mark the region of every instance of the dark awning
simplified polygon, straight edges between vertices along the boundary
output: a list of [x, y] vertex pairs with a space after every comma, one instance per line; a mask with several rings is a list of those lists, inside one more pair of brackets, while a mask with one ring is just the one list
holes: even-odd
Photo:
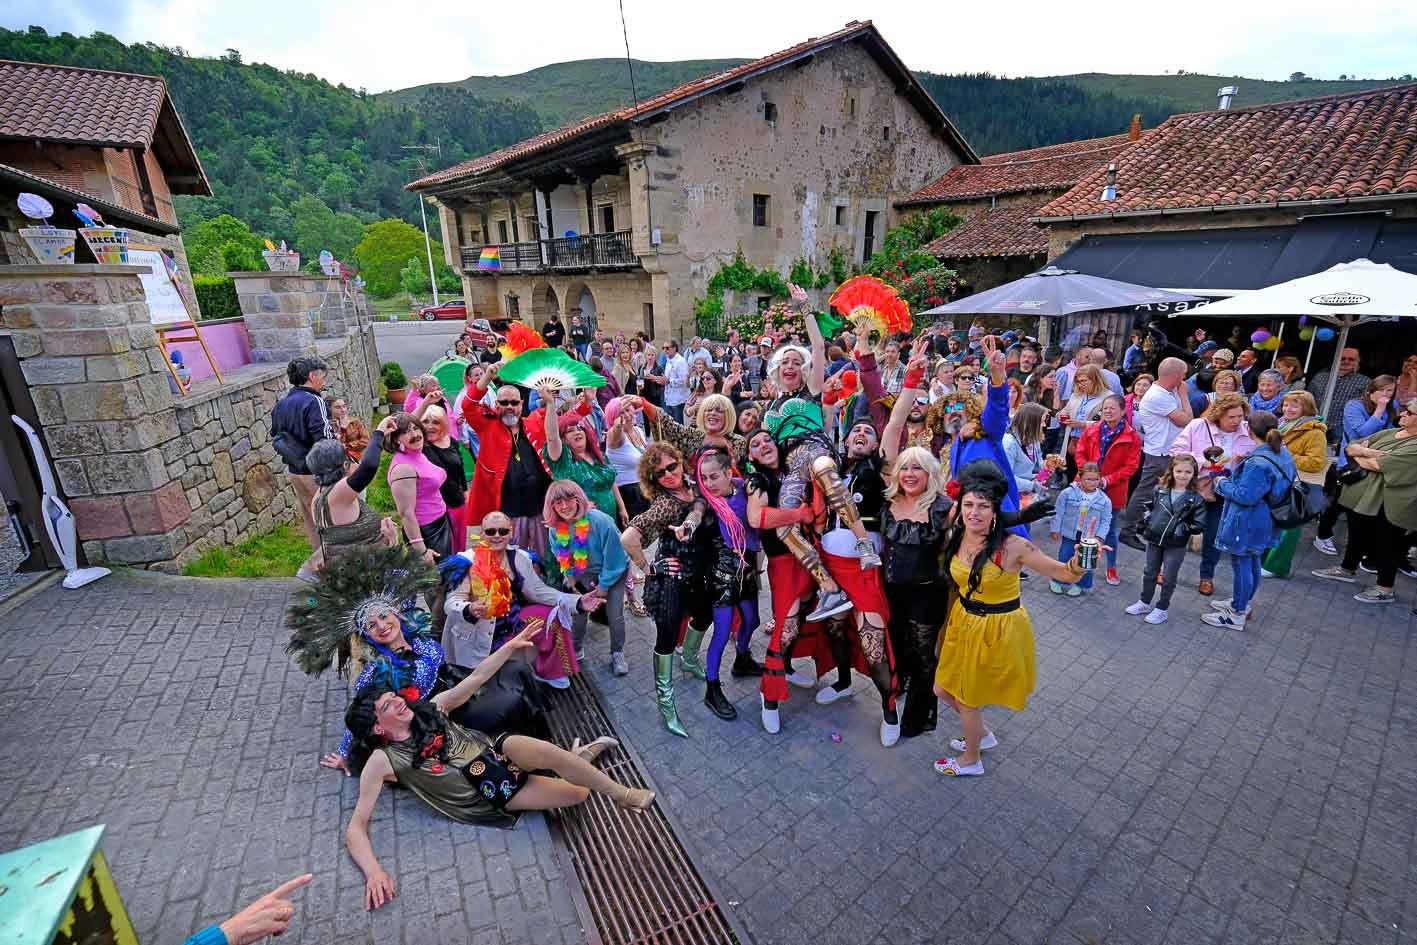
[[1118, 235], [1087, 235], [1050, 265], [1139, 284], [1180, 290], [1215, 291], [1257, 289], [1328, 269], [1335, 264], [1365, 257], [1417, 274], [1417, 221], [1389, 221], [1382, 213], [1312, 215], [1290, 226], [1215, 229]]

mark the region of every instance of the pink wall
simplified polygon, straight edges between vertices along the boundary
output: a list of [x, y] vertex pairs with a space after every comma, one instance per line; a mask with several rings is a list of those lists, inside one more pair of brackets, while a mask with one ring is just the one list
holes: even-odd
[[[253, 362], [246, 327], [243, 319], [217, 324], [201, 324], [202, 336], [216, 361], [219, 368], [224, 371], [233, 370]], [[200, 346], [195, 340], [168, 343], [169, 350], [181, 352], [185, 365], [190, 371], [194, 381], [212, 377], [213, 373]], [[185, 333], [179, 330], [174, 333], [180, 337]], [[191, 336], [189, 329], [185, 334]]]

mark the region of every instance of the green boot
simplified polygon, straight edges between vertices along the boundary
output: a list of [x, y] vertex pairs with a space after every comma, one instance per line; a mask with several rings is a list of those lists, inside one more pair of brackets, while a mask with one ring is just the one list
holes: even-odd
[[687, 738], [688, 734], [678, 719], [674, 697], [673, 680], [673, 654], [661, 654], [657, 652], [653, 654], [655, 671], [655, 683], [656, 699], [666, 728], [673, 734]]
[[700, 658], [699, 651], [702, 640], [705, 635], [705, 631], [695, 629], [691, 624], [686, 630], [683, 640], [681, 662], [682, 670], [687, 674], [699, 680], [706, 680], [706, 670]]

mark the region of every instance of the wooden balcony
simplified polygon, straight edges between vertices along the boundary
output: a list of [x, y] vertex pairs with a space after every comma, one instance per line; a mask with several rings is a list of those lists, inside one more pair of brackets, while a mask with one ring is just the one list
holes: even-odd
[[631, 246], [631, 231], [626, 231], [559, 238], [534, 242], [489, 244], [497, 249], [500, 266], [495, 269], [481, 268], [480, 261], [485, 246], [464, 247], [461, 252], [462, 269], [468, 274], [489, 273], [580, 272], [638, 268], [640, 263]]

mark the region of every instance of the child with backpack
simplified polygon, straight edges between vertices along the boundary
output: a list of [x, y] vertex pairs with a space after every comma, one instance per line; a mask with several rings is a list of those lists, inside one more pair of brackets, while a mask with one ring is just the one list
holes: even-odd
[[1242, 629], [1250, 613], [1250, 604], [1260, 580], [1261, 556], [1267, 549], [1278, 545], [1280, 537], [1275, 515], [1288, 513], [1286, 506], [1294, 491], [1297, 472], [1293, 457], [1284, 445], [1277, 418], [1267, 411], [1254, 411], [1248, 421], [1251, 435], [1259, 445], [1242, 462], [1232, 476], [1218, 479], [1215, 492], [1225, 500], [1215, 546], [1232, 556], [1232, 600], [1212, 602], [1212, 612], [1202, 615], [1202, 621], [1212, 626], [1230, 629]]
[[[1167, 620], [1169, 605], [1177, 584], [1178, 575], [1187, 551], [1190, 537], [1204, 532], [1206, 503], [1197, 490], [1198, 463], [1189, 453], [1171, 456], [1168, 465], [1159, 478], [1154, 493], [1142, 502], [1142, 517], [1138, 521], [1138, 535], [1146, 544], [1146, 560], [1139, 599], [1124, 609], [1129, 616], [1145, 615], [1145, 622], [1158, 626]], [[1151, 602], [1156, 590], [1158, 573], [1161, 577], [1161, 595], [1154, 608]]]

